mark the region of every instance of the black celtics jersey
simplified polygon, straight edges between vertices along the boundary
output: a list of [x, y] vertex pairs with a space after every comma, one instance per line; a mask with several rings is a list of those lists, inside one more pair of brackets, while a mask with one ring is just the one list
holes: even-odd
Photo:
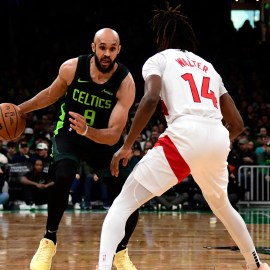
[[78, 134], [74, 130], [70, 128], [69, 111], [73, 111], [82, 115], [86, 118], [87, 125], [98, 129], [107, 128], [111, 113], [117, 101], [116, 94], [122, 82], [130, 71], [125, 66], [119, 63], [117, 69], [109, 80], [103, 84], [98, 84], [92, 81], [90, 74], [90, 59], [93, 55], [84, 55], [78, 57], [78, 63], [75, 76], [65, 95], [62, 100], [59, 117], [54, 130], [53, 147], [53, 156], [55, 161], [66, 158], [71, 158], [77, 161], [83, 159], [88, 160], [91, 167], [100, 169], [102, 167], [109, 168], [110, 161], [114, 152], [119, 149], [123, 142], [122, 136], [118, 142], [112, 146], [97, 143], [85, 137]]
[[61, 112], [55, 131], [55, 135], [62, 129], [68, 130], [70, 126], [69, 116], [68, 112], [71, 111], [81, 114], [86, 118], [87, 125], [99, 129], [108, 127], [108, 124], [111, 113], [117, 101], [116, 94], [120, 85], [129, 72], [129, 70], [123, 65], [119, 63], [117, 69], [109, 80], [103, 84], [98, 84], [92, 81], [90, 74], [90, 58], [94, 55], [84, 55], [80, 57], [79, 55], [77, 69], [73, 81], [69, 87], [61, 105]]

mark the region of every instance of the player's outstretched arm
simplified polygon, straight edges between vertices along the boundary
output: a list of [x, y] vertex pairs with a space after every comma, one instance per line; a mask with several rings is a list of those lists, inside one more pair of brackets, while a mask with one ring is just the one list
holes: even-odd
[[62, 64], [59, 70], [59, 73], [57, 77], [50, 86], [44, 89], [37, 94], [32, 98], [18, 105], [21, 114], [23, 114], [40, 109], [44, 108], [54, 103], [61, 97], [66, 93], [68, 86], [72, 81], [74, 77], [77, 60], [76, 58], [67, 61]]

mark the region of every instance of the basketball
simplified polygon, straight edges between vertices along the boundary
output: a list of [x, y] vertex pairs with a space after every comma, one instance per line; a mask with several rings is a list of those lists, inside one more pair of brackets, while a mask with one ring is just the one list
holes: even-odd
[[8, 141], [13, 140], [17, 138], [22, 134], [25, 129], [26, 123], [26, 119], [22, 117], [18, 114], [17, 106], [11, 103], [1, 103], [0, 106], [0, 139]]

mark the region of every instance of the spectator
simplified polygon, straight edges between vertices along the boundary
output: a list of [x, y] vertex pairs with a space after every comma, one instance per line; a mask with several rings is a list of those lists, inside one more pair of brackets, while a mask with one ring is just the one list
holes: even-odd
[[93, 199], [93, 192], [91, 195], [91, 193], [93, 190], [94, 185], [96, 184], [100, 195], [101, 196], [102, 206], [100, 206], [104, 209], [108, 209], [110, 205], [108, 199], [108, 193], [106, 185], [103, 183], [95, 173], [92, 174], [90, 173], [87, 174], [84, 183], [84, 204], [82, 208], [85, 210], [89, 210], [93, 208], [92, 207], [91, 202], [93, 202], [92, 197]]
[[33, 157], [35, 159], [42, 159], [43, 161], [44, 162], [49, 164], [52, 160], [52, 159], [48, 152], [49, 152], [48, 145], [46, 143], [42, 142], [41, 142], [36, 145], [36, 152]]
[[244, 110], [242, 110], [241, 115], [243, 115], [243, 119], [245, 124], [249, 127], [253, 125], [254, 123], [254, 117], [256, 113], [252, 105], [251, 104], [247, 104], [247, 108]]
[[29, 147], [29, 149], [31, 149], [34, 143], [34, 130], [30, 127], [26, 127], [23, 134], [23, 138], [26, 140]]
[[240, 165], [256, 165], [257, 163], [257, 157], [254, 151], [250, 151], [249, 148], [248, 143], [250, 142], [245, 138], [243, 138], [238, 141], [238, 151], [237, 151], [240, 158]]
[[137, 157], [138, 161], [142, 156], [142, 149], [141, 144], [137, 141], [135, 141], [133, 145], [133, 156]]
[[8, 159], [8, 163], [11, 163], [13, 159], [13, 158], [17, 151], [16, 148], [16, 143], [13, 141], [9, 141], [7, 144], [7, 153], [6, 155]]
[[151, 124], [153, 125], [148, 124], [145, 128], [145, 130], [146, 128], [145, 133], [147, 137], [147, 139], [150, 139], [151, 137], [151, 135], [154, 131], [154, 133], [157, 132], [157, 134], [159, 129], [157, 124]]
[[258, 154], [257, 163], [259, 165], [268, 165], [269, 167], [270, 163], [270, 141], [267, 142], [263, 145], [265, 146], [260, 147], [263, 149], [260, 151], [257, 150], [259, 149], [256, 149]]
[[33, 170], [27, 173], [21, 177], [20, 182], [23, 186], [24, 202], [27, 204], [20, 205], [20, 209], [32, 209], [36, 206], [39, 208], [43, 208], [47, 206], [49, 193], [54, 183], [50, 178], [49, 180], [49, 175], [43, 171], [44, 167], [43, 161], [40, 159], [36, 159], [34, 162]]
[[268, 142], [266, 140], [265, 143], [261, 146], [256, 147], [254, 153], [255, 151], [255, 153], [257, 157], [257, 162], [260, 166], [261, 164], [259, 163], [262, 163], [258, 160], [260, 159], [259, 156], [265, 152], [267, 147]]
[[248, 47], [255, 44], [254, 37], [254, 31], [249, 20], [247, 19], [246, 19], [241, 27], [239, 28], [238, 33], [238, 39], [240, 43], [240, 44], [244, 46], [245, 49], [248, 44]]
[[248, 140], [247, 146], [248, 150], [248, 151], [253, 152], [255, 152], [255, 146], [253, 141], [252, 140]]
[[37, 144], [41, 143], [45, 143], [47, 145], [48, 149], [48, 154], [50, 154], [51, 153], [52, 141], [44, 136], [43, 134], [36, 134], [35, 138], [34, 149], [35, 152]]
[[265, 144], [263, 143], [270, 141], [270, 137], [268, 133], [268, 131], [266, 127], [261, 127], [260, 130], [259, 134], [257, 136], [256, 142], [258, 146], [261, 146]]
[[[86, 176], [85, 177], [83, 185], [83, 202], [81, 206], [81, 208], [85, 210], [89, 210], [92, 209], [92, 205], [95, 198], [96, 197], [102, 201], [102, 205], [101, 207], [107, 210], [110, 204], [109, 202], [108, 191], [107, 186], [99, 178], [90, 166], [85, 162], [81, 162], [81, 164], [82, 174]], [[94, 196], [94, 195], [93, 191], [95, 187], [99, 192], [99, 196]]]
[[245, 138], [249, 140], [250, 141], [252, 141], [254, 137], [254, 135], [253, 135], [250, 127], [249, 126], [245, 126], [245, 128], [241, 135]]
[[146, 138], [144, 134], [142, 133], [140, 133], [137, 138], [135, 142], [135, 144], [140, 144], [140, 146], [137, 146], [142, 150], [143, 149], [145, 142], [145, 138]]
[[167, 125], [161, 122], [161, 123], [158, 124], [158, 130], [159, 134], [163, 133], [165, 130], [167, 126]]
[[30, 151], [29, 146], [27, 140], [25, 140], [24, 138], [20, 140], [18, 146], [19, 144], [19, 151], [14, 155], [12, 159], [12, 163], [27, 162], [31, 162], [32, 154], [30, 154]]
[[0, 140], [0, 153], [4, 154], [5, 156], [6, 154], [6, 148], [5, 150], [3, 140]]
[[144, 145], [143, 151], [143, 155], [145, 155], [149, 149], [151, 149], [153, 146], [153, 142], [151, 140], [147, 140]]
[[231, 142], [230, 148], [231, 148], [230, 152], [229, 152], [227, 160], [228, 164], [228, 166], [229, 178], [233, 178], [238, 179], [238, 170], [241, 165], [241, 158], [237, 150], [233, 147], [233, 143]]
[[156, 200], [157, 204], [161, 204], [161, 210], [171, 211], [172, 210], [179, 210], [183, 207], [181, 205], [189, 199], [189, 196], [187, 192], [181, 192], [181, 187], [180, 190], [177, 186], [180, 184], [176, 184], [176, 185], [168, 190], [160, 196], [155, 197], [155, 202]]
[[81, 198], [81, 191], [80, 189], [81, 185], [81, 181], [80, 179], [81, 177], [79, 173], [77, 173], [74, 180], [71, 185], [70, 190], [70, 197], [69, 201], [72, 205], [73, 209], [77, 210], [82, 208], [80, 206]]
[[[263, 126], [267, 129], [265, 130], [269, 130], [270, 126], [269, 116], [264, 114], [260, 114], [262, 115], [261, 118]], [[267, 106], [264, 102], [265, 106], [265, 110], [267, 110]]]
[[[250, 151], [248, 145], [249, 141], [245, 138], [243, 138], [238, 141], [236, 152], [239, 158], [239, 166], [237, 167], [244, 166], [257, 165], [257, 156], [255, 153], [255, 151]], [[250, 191], [252, 178], [251, 178], [250, 174], [247, 174], [247, 175], [242, 172], [239, 176], [238, 174], [238, 178], [240, 178], [240, 185], [241, 187], [245, 187], [247, 192], [249, 192]]]
[[7, 190], [7, 182], [5, 182], [5, 178], [4, 175], [5, 171], [4, 166], [8, 163], [8, 159], [4, 154], [0, 153], [0, 209], [3, 209], [5, 204], [8, 202], [9, 196], [8, 192], [4, 190], [4, 188], [5, 186]]
[[154, 130], [156, 129], [152, 130], [150, 137], [150, 139], [153, 145], [156, 143], [159, 137], [160, 133], [156, 130]]
[[244, 199], [245, 193], [245, 189], [238, 184], [238, 172], [236, 171], [231, 171], [231, 167], [229, 165], [228, 168], [229, 175], [228, 190], [228, 197], [232, 205], [236, 210], [237, 208], [237, 203], [238, 203], [240, 199]]

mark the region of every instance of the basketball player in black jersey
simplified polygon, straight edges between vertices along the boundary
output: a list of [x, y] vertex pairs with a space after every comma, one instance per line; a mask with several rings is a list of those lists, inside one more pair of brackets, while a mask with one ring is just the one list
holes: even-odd
[[[41, 241], [38, 249], [31, 261], [30, 270], [51, 270], [52, 259], [56, 251], [57, 243], [57, 231], [62, 217], [68, 203], [69, 190], [72, 182], [75, 177], [79, 163], [82, 158], [88, 161], [90, 166], [94, 169], [101, 179], [108, 185], [109, 195], [112, 202], [119, 193], [131, 169], [124, 167], [121, 172], [120, 179], [113, 177], [110, 172], [110, 162], [113, 154], [122, 144], [122, 134], [128, 118], [128, 112], [134, 101], [135, 95], [135, 84], [132, 76], [128, 69], [116, 60], [121, 48], [119, 36], [116, 31], [105, 27], [97, 32], [91, 45], [93, 54], [80, 56], [66, 61], [61, 66], [57, 77], [50, 86], [40, 92], [31, 99], [19, 105], [20, 113], [23, 114], [49, 106], [62, 98], [58, 121], [55, 127], [53, 141], [53, 149], [52, 153], [54, 162], [50, 167], [50, 173], [54, 173], [55, 183], [48, 205], [48, 213], [45, 236]], [[127, 248], [128, 242], [136, 226], [138, 219], [138, 210], [127, 221], [125, 236], [119, 245], [114, 261], [117, 270], [137, 270], [128, 257]]]

